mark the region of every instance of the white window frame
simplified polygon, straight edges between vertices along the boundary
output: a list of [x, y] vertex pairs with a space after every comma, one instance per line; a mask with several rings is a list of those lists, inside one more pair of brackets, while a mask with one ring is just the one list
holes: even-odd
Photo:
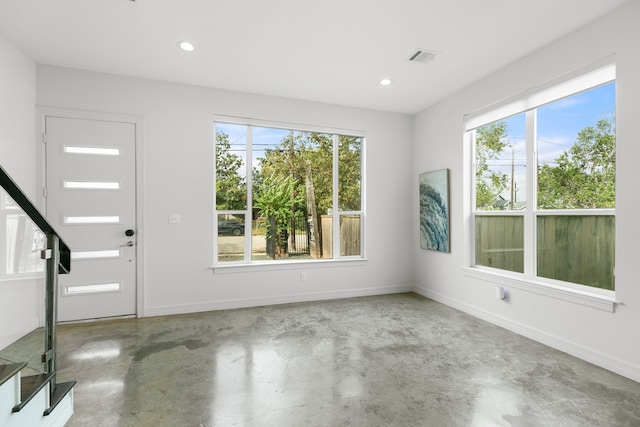
[[[543, 210], [537, 209], [536, 174], [536, 132], [537, 108], [565, 97], [597, 87], [615, 80], [615, 63], [612, 55], [589, 66], [576, 71], [519, 95], [507, 99], [471, 114], [465, 116], [464, 125], [465, 163], [467, 167], [469, 191], [464, 192], [468, 195], [468, 221], [465, 225], [467, 237], [467, 248], [463, 270], [465, 275], [495, 284], [522, 290], [614, 313], [617, 303], [615, 291], [540, 277], [536, 276], [536, 225], [538, 216], [599, 215], [615, 215], [615, 209]], [[526, 119], [527, 158], [526, 211], [475, 211], [475, 129], [487, 124], [524, 112]], [[524, 273], [512, 272], [507, 270], [475, 265], [475, 216], [519, 216], [524, 216]]]
[[[365, 175], [365, 164], [366, 136], [364, 131], [352, 130], [256, 119], [219, 115], [215, 115], [213, 122], [214, 150], [213, 163], [214, 178], [213, 195], [213, 262], [212, 269], [217, 273], [223, 273], [244, 270], [250, 271], [300, 267], [301, 264], [318, 264], [341, 263], [358, 264], [367, 261], [365, 249], [366, 223], [365, 208], [366, 204]], [[244, 260], [218, 262], [218, 214], [232, 214], [244, 215], [246, 221], [251, 221], [253, 204], [251, 187], [252, 183], [253, 156], [251, 152], [252, 148], [252, 132], [247, 132], [247, 145], [246, 164], [247, 206], [245, 210], [224, 210], [218, 211], [216, 207], [216, 163], [215, 145], [216, 123], [234, 124], [249, 127], [263, 127], [303, 132], [312, 132], [332, 135], [333, 139], [333, 202], [332, 219], [333, 223], [332, 232], [332, 259], [271, 260], [252, 260], [251, 232], [247, 232], [247, 225], [245, 225], [244, 242]], [[339, 139], [340, 135], [357, 137], [362, 138], [361, 155], [361, 180], [360, 185], [361, 209], [357, 211], [339, 211], [338, 206], [338, 187], [339, 179], [338, 175]], [[340, 256], [340, 217], [348, 215], [360, 215], [360, 255], [354, 256]]]

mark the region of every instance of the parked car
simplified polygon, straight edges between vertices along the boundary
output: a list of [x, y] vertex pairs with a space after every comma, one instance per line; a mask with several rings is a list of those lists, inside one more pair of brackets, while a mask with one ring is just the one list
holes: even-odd
[[244, 235], [244, 229], [245, 225], [241, 222], [236, 220], [218, 220], [218, 235], [228, 235], [239, 236]]

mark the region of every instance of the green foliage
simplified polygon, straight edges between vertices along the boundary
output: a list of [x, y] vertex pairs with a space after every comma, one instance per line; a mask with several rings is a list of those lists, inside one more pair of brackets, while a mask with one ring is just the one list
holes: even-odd
[[263, 178], [256, 192], [256, 197], [254, 201], [254, 208], [258, 210], [261, 216], [268, 218], [274, 218], [275, 222], [275, 230], [273, 230], [267, 221], [267, 235], [270, 237], [275, 237], [278, 244], [283, 242], [279, 241], [282, 234], [286, 231], [293, 207], [300, 202], [300, 197], [291, 197], [299, 182], [292, 176], [278, 176], [274, 174]]
[[507, 124], [503, 121], [489, 124], [481, 127], [476, 130], [476, 199], [476, 209], [481, 210], [489, 210], [493, 209], [494, 198], [507, 188], [508, 178], [506, 174], [491, 170], [488, 164], [489, 160], [496, 160], [504, 149], [509, 144], [505, 138], [507, 133]]
[[[334, 135], [320, 133], [291, 131], [278, 144], [264, 150], [264, 156], [257, 159], [259, 164], [252, 169], [252, 190], [253, 210], [262, 216], [275, 219], [275, 225], [267, 233], [278, 241], [287, 229], [292, 218], [306, 218], [311, 215], [321, 215], [329, 213], [336, 208], [333, 204], [334, 144]], [[216, 135], [216, 189], [217, 193], [216, 205], [218, 210], [246, 210], [246, 184], [244, 178], [239, 176], [238, 171], [242, 165], [242, 158], [232, 153], [228, 135], [218, 131]], [[361, 211], [361, 172], [362, 138], [358, 137], [339, 135], [338, 140], [338, 193], [339, 210]]]
[[247, 191], [246, 183], [244, 178], [240, 176], [238, 172], [242, 166], [243, 162], [240, 156], [231, 152], [231, 146], [228, 135], [223, 132], [216, 132], [216, 210], [241, 210], [246, 209]]
[[339, 135], [338, 184], [338, 203], [340, 211], [357, 211], [361, 210], [361, 177], [362, 167], [361, 162], [362, 142], [362, 138], [356, 137]]
[[547, 164], [539, 168], [538, 181], [538, 205], [540, 209], [576, 209], [615, 208], [616, 139], [615, 134], [615, 117], [602, 119], [594, 126], [589, 126], [580, 131], [573, 146], [556, 159], [555, 166]]
[[306, 197], [305, 180], [308, 167], [311, 167], [311, 174], [315, 190], [315, 201], [318, 211], [326, 212], [332, 206], [332, 139], [330, 135], [304, 132], [291, 132], [281, 142], [278, 148], [265, 150], [265, 157], [260, 159], [261, 165], [259, 174], [261, 178], [272, 176], [283, 178], [289, 176], [295, 178], [296, 184], [289, 197], [298, 201], [293, 207], [291, 212], [301, 211], [306, 212]]

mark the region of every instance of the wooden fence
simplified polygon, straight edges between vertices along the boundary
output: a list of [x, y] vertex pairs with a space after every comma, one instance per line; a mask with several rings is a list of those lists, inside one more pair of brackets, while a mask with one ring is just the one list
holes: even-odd
[[[361, 219], [360, 215], [340, 215], [340, 256], [356, 256], [361, 255]], [[332, 216], [326, 215], [321, 215], [322, 245], [322, 258], [333, 258], [332, 250], [333, 246], [333, 220]]]
[[486, 266], [511, 271], [524, 273], [524, 217], [520, 216], [475, 216], [476, 228], [475, 239], [476, 265]]
[[[537, 276], [606, 289], [613, 290], [615, 286], [614, 273], [615, 249], [615, 217], [607, 215], [562, 215], [537, 216]], [[476, 264], [518, 272], [524, 272], [524, 218], [520, 216], [476, 216]]]

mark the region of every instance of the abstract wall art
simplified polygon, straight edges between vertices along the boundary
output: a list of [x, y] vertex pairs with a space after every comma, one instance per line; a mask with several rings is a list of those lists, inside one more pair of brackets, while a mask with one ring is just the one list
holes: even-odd
[[424, 249], [442, 252], [450, 252], [450, 228], [449, 224], [450, 220], [449, 203], [449, 169], [443, 169], [435, 171], [420, 174], [419, 179], [420, 205], [420, 246]]

